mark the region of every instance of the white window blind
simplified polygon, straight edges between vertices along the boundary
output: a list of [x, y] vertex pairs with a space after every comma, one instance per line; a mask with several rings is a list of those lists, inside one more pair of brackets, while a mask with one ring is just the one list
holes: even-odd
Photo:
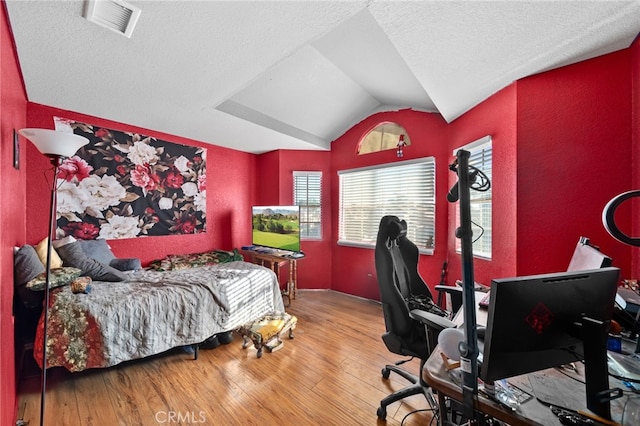
[[[470, 190], [470, 209], [472, 224], [473, 255], [490, 259], [492, 255], [492, 188], [487, 191], [482, 191]], [[469, 151], [470, 155], [468, 164], [480, 170], [486, 175], [490, 182], [492, 182], [492, 142], [490, 136], [487, 136], [460, 148]], [[460, 239], [456, 239], [456, 248], [459, 253], [461, 250], [461, 246]], [[459, 225], [459, 207], [456, 211], [457, 222]]]
[[384, 165], [343, 171], [339, 172], [339, 244], [367, 247], [374, 247], [381, 218], [386, 215], [394, 215], [407, 221], [407, 237], [416, 244], [422, 253], [432, 253], [435, 242], [435, 158], [430, 157], [417, 160], [413, 160]]
[[294, 204], [300, 206], [300, 231], [302, 239], [321, 239], [322, 235], [321, 218], [322, 208], [321, 204], [322, 186], [322, 172], [293, 171], [293, 196]]

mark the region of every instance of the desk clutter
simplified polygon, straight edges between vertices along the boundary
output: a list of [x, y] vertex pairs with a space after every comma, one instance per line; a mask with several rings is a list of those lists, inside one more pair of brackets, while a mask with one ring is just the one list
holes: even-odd
[[[640, 382], [622, 380], [614, 375], [611, 376], [611, 386], [620, 388], [621, 397], [611, 399], [612, 420], [600, 417], [585, 408], [584, 363], [578, 362], [525, 375], [495, 381], [490, 385], [479, 380], [478, 392], [481, 396], [498, 404], [521, 420], [533, 412], [546, 409], [563, 425], [596, 426], [608, 425], [615, 426], [640, 426]], [[459, 362], [453, 360], [440, 352], [445, 371], [451, 382], [458, 386], [463, 386], [462, 372]], [[529, 406], [529, 402], [540, 407], [534, 409]], [[640, 357], [637, 364], [634, 368], [640, 367]], [[543, 422], [549, 422], [548, 417]], [[544, 415], [539, 416], [544, 419]]]

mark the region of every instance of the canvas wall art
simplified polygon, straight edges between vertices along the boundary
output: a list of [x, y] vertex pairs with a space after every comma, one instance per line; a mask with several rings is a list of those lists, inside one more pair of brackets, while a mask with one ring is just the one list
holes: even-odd
[[206, 230], [206, 149], [197, 147], [173, 143], [135, 133], [119, 131], [58, 117], [54, 117], [56, 130], [71, 132], [88, 138], [89, 142], [72, 157], [65, 159], [58, 174], [57, 227], [57, 239], [70, 235], [77, 239], [115, 239], [170, 235], [197, 234]]

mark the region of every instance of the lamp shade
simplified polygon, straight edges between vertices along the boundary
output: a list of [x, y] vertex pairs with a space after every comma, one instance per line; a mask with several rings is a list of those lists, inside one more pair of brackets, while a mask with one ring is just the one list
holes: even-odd
[[76, 153], [79, 148], [85, 145], [89, 142], [87, 138], [71, 133], [61, 132], [49, 129], [29, 128], [19, 130], [19, 134], [28, 139], [36, 146], [41, 153], [47, 156], [52, 156], [71, 157]]

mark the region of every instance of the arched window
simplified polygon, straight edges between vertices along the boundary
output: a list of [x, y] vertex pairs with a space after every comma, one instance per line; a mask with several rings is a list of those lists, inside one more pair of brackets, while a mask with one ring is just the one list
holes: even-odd
[[401, 136], [403, 137], [404, 146], [409, 146], [411, 142], [406, 130], [399, 124], [392, 122], [382, 122], [366, 134], [360, 141], [358, 145], [358, 154], [363, 154], [387, 150], [396, 149]]

